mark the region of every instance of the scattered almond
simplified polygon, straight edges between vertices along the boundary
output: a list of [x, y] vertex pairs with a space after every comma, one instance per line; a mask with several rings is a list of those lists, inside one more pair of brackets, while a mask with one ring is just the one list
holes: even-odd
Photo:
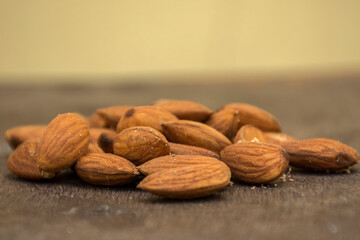
[[237, 133], [234, 139], [234, 143], [236, 143], [240, 141], [260, 142], [266, 142], [262, 131], [259, 129], [251, 125], [245, 125], [241, 127]]
[[238, 111], [233, 109], [224, 109], [216, 112], [212, 114], [210, 118], [206, 123], [208, 125], [212, 127], [220, 132], [230, 139], [230, 140], [233, 139], [237, 132], [240, 127], [240, 119]]
[[170, 148], [171, 154], [182, 155], [199, 155], [217, 158], [217, 159], [221, 159], [220, 158], [219, 154], [207, 149], [193, 146], [182, 144], [174, 143], [170, 142]]
[[108, 125], [112, 128], [116, 128], [117, 125], [122, 116], [124, 115], [126, 111], [133, 107], [134, 106], [119, 105], [121, 106], [115, 106], [104, 108], [98, 109], [96, 110], [96, 114], [100, 116], [106, 123]]
[[24, 126], [19, 126], [9, 129], [5, 132], [5, 138], [7, 142], [12, 149], [14, 149], [19, 145], [27, 140], [35, 138], [38, 138], [42, 136], [47, 126], [43, 125], [26, 125]]

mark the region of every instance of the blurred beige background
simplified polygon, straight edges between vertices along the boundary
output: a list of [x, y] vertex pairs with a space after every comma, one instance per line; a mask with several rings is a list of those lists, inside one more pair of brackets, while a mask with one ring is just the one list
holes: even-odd
[[63, 1], [47, 0], [0, 0], [0, 82], [22, 82], [31, 79], [42, 79], [48, 81], [87, 81], [87, 78], [102, 79], [102, 81], [120, 81], [129, 77], [138, 77], [146, 80], [148, 76], [161, 76], [215, 74], [270, 73], [289, 72], [360, 72], [360, 1], [340, 1], [322, 0], [282, 1], [278, 0], [266, 1], [241, 0], [237, 1], [119, 1], [67, 0]]

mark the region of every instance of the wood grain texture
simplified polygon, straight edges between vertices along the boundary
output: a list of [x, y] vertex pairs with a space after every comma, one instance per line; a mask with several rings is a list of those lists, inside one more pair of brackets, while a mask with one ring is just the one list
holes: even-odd
[[[257, 187], [251, 190], [251, 185], [235, 182], [233, 186], [209, 197], [197, 200], [174, 201], [164, 200], [134, 188], [138, 182], [122, 187], [98, 187], [84, 183], [71, 171], [62, 172], [53, 179], [45, 182], [25, 181], [11, 174], [6, 167], [6, 162], [11, 150], [2, 137], [0, 144], [0, 239], [39, 239], [70, 240], [86, 239], [91, 240], [108, 239], [141, 240], [145, 238], [151, 240], [167, 239], [180, 240], [189, 239], [214, 240], [223, 239], [227, 240], [240, 239], [256, 240], [261, 239], [277, 240], [282, 239], [317, 239], [322, 240], [357, 239], [360, 234], [359, 224], [360, 218], [360, 165], [354, 167], [351, 174], [331, 174], [310, 172], [293, 169], [291, 176], [294, 181], [280, 182], [277, 186]], [[196, 84], [187, 85], [175, 84], [147, 85], [131, 84], [99, 87], [83, 86], [49, 86], [25, 87], [0, 86], [0, 134], [4, 137], [5, 130], [14, 126], [30, 124], [46, 124], [60, 112], [80, 112], [88, 116], [98, 108], [120, 104], [133, 105], [143, 105], [154, 101], [159, 98], [186, 99], [199, 102], [214, 110], [229, 102], [246, 102], [265, 109], [275, 115], [282, 125], [284, 132], [299, 139], [322, 137], [333, 138], [359, 150], [360, 112], [356, 110], [360, 101], [360, 78], [351, 80], [345, 77], [335, 81], [256, 82]], [[38, 110], [31, 106], [42, 106]]]

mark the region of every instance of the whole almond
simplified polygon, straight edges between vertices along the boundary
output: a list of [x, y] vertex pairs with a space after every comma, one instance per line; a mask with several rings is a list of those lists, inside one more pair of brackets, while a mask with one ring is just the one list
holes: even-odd
[[158, 100], [152, 105], [158, 107], [159, 107], [173, 114], [180, 119], [187, 120], [197, 121], [201, 122], [204, 121], [211, 115], [212, 111], [206, 107], [198, 103], [190, 101], [180, 100]]
[[[37, 161], [35, 156], [37, 152], [38, 140], [40, 139], [29, 139], [23, 143], [11, 153], [8, 159], [7, 164], [8, 169], [14, 174], [22, 178], [32, 180], [39, 180], [44, 178], [40, 171], [38, 167]], [[53, 173], [46, 176], [46, 178], [52, 178], [55, 174]]]
[[263, 131], [268, 131], [281, 132], [281, 128], [278, 122], [275, 118], [274, 116], [262, 109], [252, 105], [241, 103], [231, 103], [233, 104], [228, 104], [222, 107], [222, 109], [230, 109], [237, 110], [240, 118], [241, 127], [243, 125], [249, 124], [254, 126], [262, 130]]
[[5, 132], [5, 138], [7, 142], [12, 149], [14, 149], [19, 145], [27, 140], [34, 138], [38, 138], [42, 136], [47, 126], [43, 125], [26, 125], [24, 126], [19, 126], [9, 129]]
[[112, 128], [116, 128], [117, 125], [122, 116], [124, 115], [126, 111], [133, 107], [134, 106], [121, 105], [119, 106], [114, 106], [98, 109], [96, 110], [96, 114], [100, 116], [101, 118], [105, 120], [106, 124]]
[[299, 140], [293, 137], [283, 133], [271, 132], [263, 132], [263, 135], [265, 139], [265, 142], [279, 145], [285, 148], [287, 143], [297, 141]]
[[259, 129], [251, 125], [245, 125], [241, 127], [237, 133], [234, 139], [234, 143], [241, 141], [266, 142], [262, 131]]
[[90, 139], [90, 135], [88, 126], [85, 120], [77, 114], [71, 113], [67, 113], [63, 114], [60, 114], [50, 122], [39, 142], [37, 154], [37, 159], [41, 172], [57, 172], [72, 166], [79, 158], [87, 153]]
[[174, 143], [170, 142], [170, 150], [171, 154], [182, 155], [199, 155], [211, 157], [215, 158], [220, 159], [220, 158], [219, 154], [207, 149], [193, 146], [182, 144]]
[[138, 170], [145, 175], [149, 175], [154, 173], [172, 168], [175, 168], [187, 166], [201, 164], [219, 164], [224, 167], [230, 171], [226, 164], [219, 160], [212, 157], [203, 156], [199, 155], [168, 155], [153, 159], [139, 166], [138, 165]]
[[170, 169], [154, 173], [146, 177], [136, 187], [141, 189], [166, 198], [181, 199], [187, 199], [203, 197], [214, 193], [224, 188], [229, 184], [231, 175], [230, 172], [220, 165], [208, 164], [195, 165]]
[[150, 127], [132, 127], [124, 130], [120, 133], [117, 136], [114, 140], [114, 154], [121, 156], [127, 159], [136, 165], [139, 165], [153, 158], [161, 156], [170, 154], [170, 148], [169, 143], [163, 134], [156, 130]]
[[114, 140], [117, 135], [117, 132], [115, 135], [111, 133], [112, 134], [106, 133], [102, 133], [99, 137], [97, 143], [99, 147], [101, 147], [104, 152], [109, 153], [113, 153], [113, 144]]
[[78, 176], [84, 181], [88, 183], [99, 185], [121, 185], [129, 183], [134, 180], [139, 173], [135, 166], [130, 162], [124, 158], [112, 154], [104, 153], [93, 153], [82, 157], [77, 162], [75, 166], [75, 170]]
[[241, 181], [248, 183], [265, 183], [273, 181], [282, 175], [285, 171], [288, 165], [288, 156], [285, 150], [279, 146], [265, 143], [253, 142], [239, 142], [226, 147], [221, 153], [221, 158], [230, 168], [233, 177]]
[[157, 107], [147, 106], [139, 107], [129, 109], [120, 120], [117, 126], [117, 131], [118, 133], [125, 129], [130, 127], [141, 126], [146, 126], [151, 127], [163, 133], [163, 129], [161, 124], [168, 121], [172, 121], [177, 120], [176, 116], [169, 112]]
[[323, 138], [319, 138], [315, 139], [310, 139], [298, 141], [293, 141], [288, 143], [285, 148], [289, 155], [290, 166], [292, 166], [310, 170], [327, 171], [336, 171], [340, 170], [345, 169], [359, 162], [359, 153], [354, 149], [344, 144], [334, 140]]
[[240, 127], [240, 119], [238, 111], [233, 109], [223, 109], [212, 114], [206, 124], [212, 127], [220, 132], [230, 139], [233, 139], [237, 132]]
[[218, 154], [222, 149], [231, 144], [230, 140], [221, 133], [209, 126], [205, 124], [193, 121], [185, 120], [177, 120], [179, 121], [174, 121], [163, 123], [163, 126], [165, 133], [166, 138], [172, 142], [178, 143], [200, 147], [210, 150]]

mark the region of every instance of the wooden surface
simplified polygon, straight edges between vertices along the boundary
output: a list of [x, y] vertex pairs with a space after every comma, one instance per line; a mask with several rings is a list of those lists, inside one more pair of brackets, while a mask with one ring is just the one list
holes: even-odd
[[[213, 196], [204, 199], [181, 201], [165, 200], [134, 188], [135, 184], [124, 187], [97, 187], [83, 183], [70, 171], [65, 171], [54, 179], [46, 182], [32, 182], [22, 180], [10, 174], [5, 165], [11, 150], [1, 138], [0, 146], [0, 239], [157, 239], [335, 239], [360, 239], [360, 166], [355, 167], [350, 174], [326, 174], [297, 171], [291, 172], [293, 182], [279, 182], [266, 188], [257, 187], [253, 189], [248, 185], [237, 182], [232, 186]], [[89, 116], [96, 108], [112, 105], [123, 104], [143, 105], [160, 98], [188, 99], [201, 102], [214, 110], [227, 102], [245, 102], [259, 106], [269, 111], [278, 118], [285, 132], [300, 138], [327, 137], [339, 140], [359, 150], [360, 146], [360, 78], [345, 81], [287, 82], [222, 83], [184, 85], [178, 84], [167, 84], [147, 85], [133, 84], [105, 87], [66, 86], [36, 87], [24, 87], [0, 86], [0, 133], [3, 137], [5, 129], [18, 125], [39, 123], [44, 125], [59, 113], [68, 112], [79, 112]]]

